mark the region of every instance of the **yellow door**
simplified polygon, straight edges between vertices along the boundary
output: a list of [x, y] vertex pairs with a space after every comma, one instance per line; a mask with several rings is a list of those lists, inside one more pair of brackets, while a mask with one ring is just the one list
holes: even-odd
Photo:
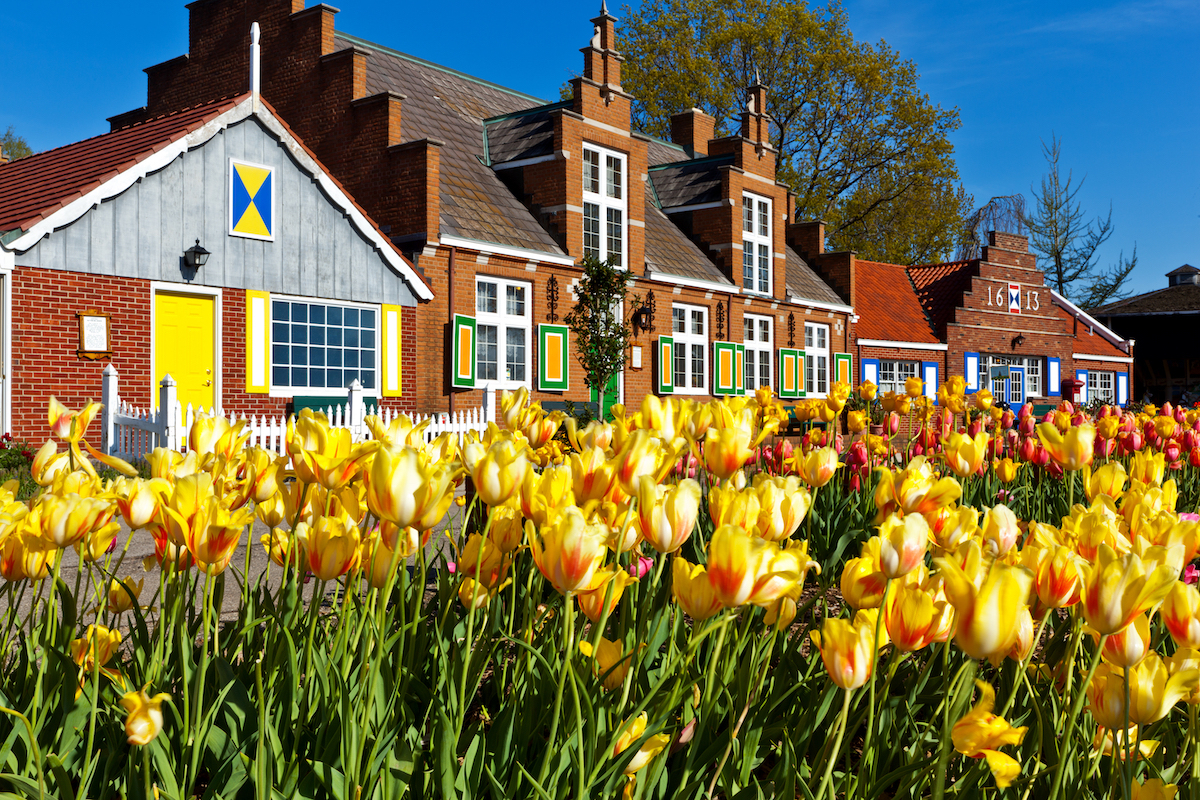
[[214, 335], [215, 301], [214, 297], [157, 293], [155, 297], [155, 388], [153, 394], [155, 406], [158, 401], [158, 387], [165, 375], [170, 374], [176, 380], [178, 399], [184, 409], [190, 404], [195, 408], [213, 409], [215, 400], [215, 339]]

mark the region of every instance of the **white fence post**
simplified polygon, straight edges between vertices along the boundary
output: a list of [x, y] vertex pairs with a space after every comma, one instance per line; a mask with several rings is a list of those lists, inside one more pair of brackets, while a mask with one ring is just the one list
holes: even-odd
[[363, 387], [357, 378], [351, 381], [348, 392], [348, 400], [343, 424], [351, 430], [352, 438], [357, 440], [362, 438], [365, 414], [366, 410], [363, 395]]
[[159, 437], [158, 446], [178, 451], [180, 443], [179, 437], [180, 433], [177, 394], [177, 387], [175, 379], [168, 373], [164, 376], [160, 386], [159, 409]]
[[496, 404], [495, 389], [490, 386], [485, 386], [483, 390], [483, 409], [484, 417], [483, 421], [485, 428], [487, 422], [496, 422]]
[[102, 452], [112, 456], [116, 453], [115, 435], [115, 418], [119, 403], [119, 389], [118, 380], [119, 374], [113, 363], [108, 363], [102, 373]]

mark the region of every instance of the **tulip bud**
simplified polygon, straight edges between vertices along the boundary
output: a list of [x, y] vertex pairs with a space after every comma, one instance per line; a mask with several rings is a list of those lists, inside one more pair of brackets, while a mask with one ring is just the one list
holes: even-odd
[[138, 691], [128, 693], [122, 696], [120, 703], [127, 712], [125, 730], [129, 744], [142, 746], [148, 744], [156, 737], [163, 727], [162, 703], [171, 697], [164, 692], [151, 697], [147, 694], [148, 684]]

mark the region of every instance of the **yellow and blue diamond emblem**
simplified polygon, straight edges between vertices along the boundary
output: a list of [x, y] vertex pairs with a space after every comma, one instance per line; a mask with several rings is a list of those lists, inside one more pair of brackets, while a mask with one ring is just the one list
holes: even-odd
[[230, 233], [235, 235], [263, 239], [273, 239], [273, 170], [267, 167], [231, 160], [230, 179], [231, 183], [230, 198]]

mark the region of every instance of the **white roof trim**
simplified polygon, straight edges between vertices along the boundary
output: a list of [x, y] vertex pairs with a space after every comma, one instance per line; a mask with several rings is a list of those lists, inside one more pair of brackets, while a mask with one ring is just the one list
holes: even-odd
[[559, 153], [514, 160], [493, 165], [492, 169], [496, 171], [521, 167], [553, 161], [561, 157]]
[[1132, 364], [1135, 360], [1130, 357], [1102, 356], [1103, 355], [1082, 354], [1072, 353], [1073, 360], [1082, 361], [1089, 361], [1108, 362]]
[[713, 281], [672, 275], [664, 272], [647, 270], [645, 274], [646, 279], [664, 283], [704, 289], [710, 291], [732, 294], [741, 294], [740, 289], [732, 284], [724, 284]]
[[948, 351], [948, 344], [942, 343], [922, 343], [888, 340], [861, 339], [861, 338], [856, 340], [856, 344], [862, 346], [880, 347], [917, 350], [934, 351]]
[[1123, 349], [1128, 352], [1129, 343], [1117, 334], [1053, 289], [1049, 289], [1053, 301], [1078, 318], [1084, 321], [1112, 344]]
[[853, 307], [847, 305], [827, 303], [808, 299], [793, 295], [788, 297], [788, 301], [794, 304], [812, 307], [818, 309], [853, 314]]
[[535, 261], [567, 266], [575, 266], [575, 261], [569, 257], [541, 251], [478, 240], [447, 235], [440, 235], [438, 243], [442, 246], [474, 250], [484, 254], [507, 256], [529, 261]]
[[287, 147], [290, 154], [314, 178], [329, 197], [346, 215], [357, 230], [375, 246], [388, 266], [408, 283], [415, 296], [424, 300], [433, 300], [433, 293], [403, 258], [321, 167], [318, 163], [265, 107], [254, 110], [254, 97], [247, 96], [242, 102], [127, 169], [37, 223], [28, 231], [1, 250], [24, 251], [32, 247], [42, 238], [57, 229], [76, 221], [102, 201], [120, 194], [148, 174], [163, 168], [181, 154], [208, 141], [220, 131], [251, 116], [256, 116]]

